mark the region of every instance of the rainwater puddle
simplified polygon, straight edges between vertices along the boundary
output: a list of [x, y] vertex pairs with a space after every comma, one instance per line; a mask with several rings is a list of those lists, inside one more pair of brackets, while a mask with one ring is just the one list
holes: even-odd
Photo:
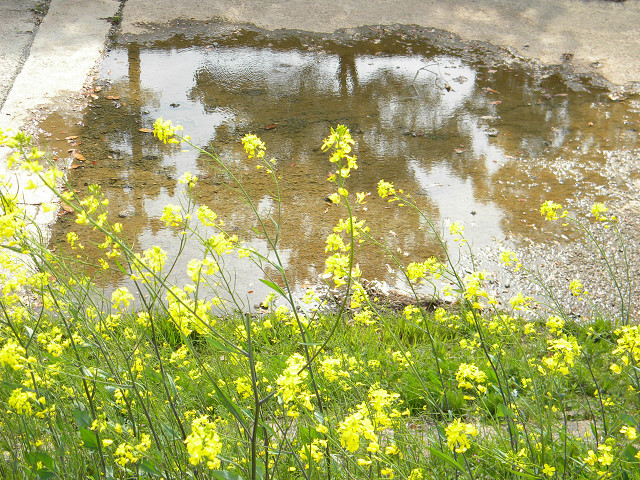
[[[345, 210], [325, 201], [333, 186], [325, 180], [332, 169], [320, 146], [330, 127], [342, 122], [354, 135], [359, 166], [347, 183], [350, 192], [373, 192], [366, 204], [355, 209], [357, 219], [366, 219], [372, 233], [405, 263], [440, 253], [426, 223], [406, 209], [398, 209], [377, 198], [375, 185], [382, 178], [411, 193], [435, 224], [446, 231], [452, 220], [462, 223], [472, 248], [481, 248], [499, 240], [543, 242], [560, 237], [542, 221], [538, 208], [546, 199], [569, 205], [585, 200], [602, 200], [614, 182], [633, 181], [633, 177], [615, 178], [606, 173], [605, 151], [631, 149], [638, 144], [638, 114], [628, 109], [633, 101], [613, 102], [606, 91], [576, 81], [570, 85], [557, 75], [546, 75], [502, 64], [492, 65], [464, 55], [448, 53], [400, 34], [382, 35], [364, 42], [308, 39], [294, 36], [265, 37], [238, 30], [233, 35], [216, 39], [171, 40], [146, 44], [115, 45], [102, 62], [93, 99], [75, 139], [65, 143], [65, 134], [50, 127], [52, 146], [57, 139], [87, 159], [69, 171], [69, 181], [81, 193], [93, 182], [101, 185], [113, 215], [123, 224], [125, 234], [139, 250], [158, 244], [175, 255], [182, 237], [159, 220], [164, 204], [180, 202], [184, 188], [177, 180], [186, 170], [198, 176], [197, 204], [210, 206], [224, 221], [227, 230], [266, 252], [265, 243], [250, 230], [257, 224], [227, 178], [197, 151], [159, 144], [150, 133], [140, 132], [161, 116], [183, 126], [198, 146], [212, 145], [219, 157], [236, 171], [263, 215], [278, 213], [271, 182], [244, 153], [239, 139], [246, 133], [256, 133], [267, 143], [267, 156], [275, 158], [282, 191], [280, 253], [295, 286], [316, 285], [324, 268], [324, 240]], [[376, 248], [364, 246], [359, 254], [363, 277], [398, 284], [392, 259], [381, 255]], [[240, 294], [262, 299], [265, 290], [252, 263], [229, 259]], [[78, 230], [71, 215], [62, 215], [54, 230], [53, 243], [60, 243], [69, 230]], [[175, 271], [179, 281], [188, 281], [182, 273], [187, 260], [201, 255], [188, 247]], [[108, 285], [119, 285], [123, 278], [109, 278]]]

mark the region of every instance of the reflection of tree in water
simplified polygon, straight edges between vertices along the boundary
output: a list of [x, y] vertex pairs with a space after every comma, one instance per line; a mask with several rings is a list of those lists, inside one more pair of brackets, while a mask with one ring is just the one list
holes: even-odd
[[[218, 105], [233, 105], [238, 114], [236, 139], [250, 131], [260, 134], [268, 147], [268, 155], [276, 157], [282, 188], [282, 230], [280, 246], [289, 252], [289, 267], [303, 278], [309, 273], [323, 270], [324, 240], [344, 211], [326, 203], [325, 198], [335, 187], [325, 181], [331, 169], [326, 155], [317, 151], [317, 147], [329, 131], [329, 126], [342, 122], [351, 126], [375, 112], [375, 106], [359, 97], [336, 95], [335, 91], [323, 91], [322, 80], [312, 64], [301, 69], [296, 81], [286, 85], [287, 96], [277, 89], [264, 87], [262, 71], [246, 78], [244, 83], [226, 81], [223, 77], [229, 73], [215, 64], [203, 64], [194, 74], [195, 83], [189, 92], [190, 99], [200, 102], [206, 111], [214, 111]], [[433, 254], [437, 249], [415, 217], [409, 216], [407, 210], [399, 212], [373, 197], [367, 204], [368, 210], [356, 214], [361, 218], [366, 218], [387, 237], [392, 232], [407, 231], [407, 235], [391, 238], [394, 248], [422, 255]], [[255, 223], [240, 201], [231, 200], [235, 195], [229, 193], [225, 180], [212, 169], [209, 178], [203, 180], [198, 200], [214, 209], [231, 225], [246, 233]], [[220, 157], [239, 166], [256, 204], [270, 205], [275, 215], [276, 207], [269, 192], [273, 190], [271, 180], [261, 172], [256, 171], [254, 161], [246, 162], [244, 153], [238, 143], [226, 143], [214, 145]], [[359, 191], [375, 192], [381, 173], [374, 165], [368, 165], [353, 173], [349, 188], [352, 192]], [[350, 52], [340, 56], [339, 80], [346, 85], [351, 77], [352, 86], [358, 86], [354, 52]], [[382, 277], [387, 276], [386, 267], [378, 261], [379, 255], [369, 251], [369, 263], [378, 267], [372, 275]], [[357, 136], [360, 159], [366, 159], [366, 143], [362, 136]], [[225, 131], [222, 135], [217, 130], [212, 138], [226, 137], [229, 126], [225, 124], [217, 128]], [[265, 131], [260, 128], [275, 121], [280, 123], [275, 131]], [[208, 159], [200, 157], [199, 168], [205, 172], [208, 168]]]
[[[128, 47], [129, 78], [104, 89], [100, 98], [95, 100], [87, 112], [79, 138], [83, 141], [80, 148], [87, 160], [82, 167], [69, 171], [68, 180], [81, 197], [86, 193], [88, 184], [98, 184], [109, 204], [111, 222], [118, 221], [123, 224], [123, 232], [132, 244], [139, 244], [138, 237], [146, 227], [156, 234], [162, 226], [154, 213], [148, 211], [147, 202], [157, 199], [163, 192], [172, 197], [175, 193], [175, 168], [163, 166], [163, 155], [171, 150], [160, 144], [148, 133], [141, 131], [145, 103], [157, 101], [152, 91], [142, 91], [140, 87], [140, 65], [139, 46], [131, 43]], [[87, 244], [91, 241], [102, 242], [104, 238], [87, 228], [75, 225], [73, 215], [62, 216], [53, 231], [52, 244], [59, 244], [70, 229], [84, 234], [80, 236]], [[107, 99], [107, 95], [118, 99]]]
[[338, 79], [340, 87], [340, 94], [343, 96], [351, 95], [355, 94], [358, 88], [358, 74], [356, 64], [356, 54], [352, 49], [347, 52], [339, 53], [339, 60]]

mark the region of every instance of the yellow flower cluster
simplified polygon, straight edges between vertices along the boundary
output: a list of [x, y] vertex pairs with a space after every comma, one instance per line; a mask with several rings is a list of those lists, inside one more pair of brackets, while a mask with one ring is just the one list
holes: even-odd
[[434, 257], [431, 257], [422, 263], [412, 262], [407, 266], [406, 271], [409, 281], [414, 282], [421, 280], [430, 276], [432, 276], [436, 279], [440, 277], [444, 270], [444, 265]]
[[540, 209], [540, 214], [546, 217], [546, 220], [551, 221], [556, 220], [560, 218], [566, 217], [568, 213], [567, 211], [563, 211], [559, 216], [558, 212], [563, 206], [552, 201], [545, 201]]
[[581, 352], [581, 348], [575, 337], [571, 336], [563, 335], [561, 337], [549, 339], [547, 343], [547, 350], [551, 352], [551, 356], [547, 356], [541, 360], [538, 369], [542, 375], [553, 374], [558, 372], [564, 375], [569, 375], [569, 367], [573, 367], [575, 359]]
[[257, 158], [263, 158], [265, 154], [266, 147], [264, 143], [260, 138], [253, 134], [246, 134], [242, 139], [242, 144], [249, 159], [256, 157]]
[[134, 300], [133, 296], [126, 287], [120, 287], [112, 292], [111, 300], [114, 309], [127, 309]]
[[[333, 147], [333, 152], [330, 158], [330, 163], [338, 163], [338, 170], [328, 178], [335, 183], [338, 177], [344, 179], [348, 178], [351, 170], [358, 168], [357, 163], [357, 157], [349, 155], [355, 143], [347, 127], [343, 125], [338, 125], [335, 129], [331, 127], [331, 133], [328, 137], [324, 139], [321, 149], [324, 153]], [[346, 164], [342, 162], [346, 159]]]
[[[455, 377], [458, 383], [458, 387], [478, 392], [482, 394], [486, 393], [487, 389], [484, 384], [487, 380], [487, 375], [474, 364], [461, 363], [456, 372]], [[472, 396], [465, 396], [465, 399], [473, 400], [476, 398]]]
[[14, 370], [18, 370], [23, 369], [27, 361], [25, 357], [26, 353], [25, 349], [13, 340], [8, 340], [0, 350], [0, 365], [9, 367]]
[[185, 440], [186, 447], [189, 454], [189, 462], [193, 465], [197, 465], [204, 461], [209, 469], [215, 469], [219, 468], [221, 463], [218, 457], [222, 450], [223, 446], [216, 428], [216, 423], [209, 420], [208, 416], [202, 416], [192, 420], [191, 433]]
[[211, 236], [207, 239], [204, 244], [210, 252], [214, 252], [219, 255], [231, 253], [238, 242], [238, 238], [237, 235], [233, 235], [229, 236], [224, 232], [218, 232], [220, 233]]
[[448, 447], [458, 453], [464, 453], [471, 447], [468, 436], [477, 436], [478, 432], [476, 428], [473, 424], [463, 422], [459, 419], [457, 419], [445, 428], [445, 432], [447, 440]]
[[346, 417], [339, 425], [338, 430], [340, 434], [340, 442], [342, 446], [352, 453], [356, 452], [360, 447], [360, 437], [367, 439], [370, 443], [369, 447], [375, 451], [379, 448], [378, 443], [378, 438], [375, 433], [373, 424], [370, 418], [368, 418], [368, 410], [365, 403], [361, 403], [357, 408], [356, 412]]
[[17, 414], [31, 415], [33, 410], [32, 409], [32, 402], [36, 402], [36, 396], [35, 392], [30, 391], [26, 391], [21, 388], [18, 388], [13, 390], [8, 400], [8, 404]]
[[186, 291], [175, 286], [168, 291], [166, 297], [168, 311], [174, 324], [184, 335], [188, 335], [194, 330], [202, 334], [208, 332], [216, 322], [215, 318], [211, 314], [212, 301], [198, 300], [197, 301], [190, 298]]
[[297, 406], [298, 402], [310, 411], [315, 409], [311, 401], [312, 396], [305, 383], [308, 373], [306, 366], [306, 361], [303, 356], [298, 353], [294, 353], [286, 361], [287, 366], [282, 373], [275, 381], [278, 386], [277, 395], [286, 410], [288, 415], [296, 418], [299, 414]]
[[601, 478], [607, 478], [609, 475], [607, 470], [615, 460], [612, 452], [614, 440], [610, 438], [604, 442], [597, 446], [597, 451], [589, 450], [586, 457], [582, 459], [586, 464], [596, 469], [596, 474]]
[[503, 250], [500, 255], [500, 260], [503, 265], [508, 266], [514, 266], [514, 270], [517, 272], [521, 269], [523, 265], [519, 260], [514, 252], [510, 250]]
[[158, 246], [155, 246], [144, 251], [142, 255], [136, 254], [136, 260], [132, 267], [134, 272], [131, 276], [131, 280], [142, 280], [147, 281], [152, 279], [161, 272], [164, 267], [167, 257], [167, 252]]
[[[617, 347], [613, 352], [614, 355], [619, 355], [625, 365], [629, 365], [632, 361], [636, 364], [640, 359], [640, 326], [635, 325], [633, 326], [625, 326], [620, 329], [616, 330], [615, 334], [619, 336], [617, 340]], [[633, 358], [629, 359], [629, 355]]]
[[178, 125], [174, 126], [170, 120], [164, 121], [161, 116], [154, 122], [153, 127], [153, 135], [165, 144], [170, 143], [180, 143], [180, 140], [174, 138], [178, 131], [182, 131], [182, 127]]
[[381, 198], [394, 197], [388, 201], [390, 202], [396, 200], [396, 191], [393, 183], [387, 182], [383, 180], [380, 180], [377, 185], [378, 187], [378, 194]]
[[127, 442], [120, 443], [114, 452], [115, 462], [124, 467], [129, 463], [137, 463], [143, 456], [146, 451], [148, 451], [151, 445], [151, 440], [150, 435], [142, 433], [139, 442], [135, 444], [131, 444]]
[[319, 439], [317, 438], [312, 440], [310, 444], [306, 444], [303, 448], [300, 449], [298, 453], [302, 461], [305, 462], [305, 469], [309, 469], [310, 465], [309, 461], [311, 458], [315, 464], [319, 463], [324, 457], [324, 451], [327, 447], [327, 439]]
[[[391, 427], [394, 419], [406, 415], [409, 411], [401, 412], [395, 407], [399, 404], [399, 394], [386, 391], [375, 384], [368, 392], [368, 401], [357, 405], [356, 411], [339, 423], [338, 429], [341, 445], [353, 454], [360, 448], [360, 441], [361, 437], [368, 440], [367, 452], [375, 453], [380, 450], [379, 438], [375, 431], [381, 431]], [[384, 453], [391, 454], [398, 453], [395, 444], [389, 444]]]
[[165, 222], [166, 226], [179, 227], [183, 226], [185, 219], [182, 215], [182, 210], [180, 206], [171, 204], [166, 204], [163, 208], [162, 214], [160, 219]]

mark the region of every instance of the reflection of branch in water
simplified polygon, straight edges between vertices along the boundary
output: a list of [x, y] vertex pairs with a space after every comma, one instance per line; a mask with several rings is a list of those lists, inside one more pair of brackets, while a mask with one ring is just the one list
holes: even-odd
[[[441, 71], [439, 63], [434, 62], [418, 69], [414, 77], [412, 84], [417, 96], [419, 96], [419, 92], [416, 86], [416, 82], [421, 70], [432, 74], [436, 77], [435, 80], [435, 86], [440, 89], [449, 92], [453, 89], [444, 79], [443, 80], [444, 76]], [[435, 66], [439, 69], [437, 73], [428, 68], [434, 66]]]

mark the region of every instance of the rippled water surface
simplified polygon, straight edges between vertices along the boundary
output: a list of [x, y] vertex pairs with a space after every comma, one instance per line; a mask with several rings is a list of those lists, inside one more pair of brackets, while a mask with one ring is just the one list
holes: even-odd
[[[264, 251], [265, 243], [250, 230], [256, 223], [227, 178], [196, 150], [162, 145], [145, 131], [160, 116], [180, 124], [198, 146], [211, 145], [219, 157], [237, 172], [263, 215], [278, 213], [271, 182], [246, 157], [238, 140], [246, 133], [256, 133], [267, 143], [267, 156], [275, 158], [282, 189], [281, 232], [280, 247], [285, 266], [297, 285], [317, 283], [324, 261], [324, 239], [344, 211], [325, 202], [333, 185], [325, 181], [332, 168], [319, 148], [330, 127], [344, 122], [352, 131], [360, 167], [349, 180], [348, 190], [375, 193], [354, 213], [368, 222], [375, 237], [383, 241], [404, 262], [439, 253], [425, 223], [404, 209], [393, 208], [375, 197], [376, 183], [381, 179], [392, 181], [414, 197], [437, 226], [444, 228], [453, 220], [463, 223], [469, 240], [477, 249], [499, 239], [546, 241], [554, 232], [541, 229], [540, 204], [547, 199], [569, 204], [582, 198], [599, 199], [613, 179], [605, 171], [605, 151], [636, 147], [638, 123], [634, 100], [613, 101], [606, 91], [575, 81], [568, 83], [555, 75], [492, 64], [439, 50], [436, 45], [407, 40], [403, 35], [384, 35], [362, 42], [305, 41], [301, 36], [266, 40], [240, 31], [229, 37], [116, 45], [101, 64], [94, 98], [76, 138], [63, 144], [87, 158], [70, 171], [70, 182], [81, 192], [91, 183], [99, 183], [132, 242], [141, 249], [158, 243], [174, 254], [182, 237], [159, 221], [163, 205], [179, 202], [184, 188], [176, 181], [185, 170], [200, 177], [196, 203], [209, 206], [223, 218], [228, 229]], [[391, 259], [366, 246], [360, 261], [364, 277], [396, 282]], [[240, 291], [260, 293], [256, 267], [233, 259]], [[54, 243], [75, 226], [70, 215], [62, 216], [54, 233]], [[66, 136], [50, 125], [52, 145]], [[196, 254], [187, 248], [185, 260]], [[182, 263], [175, 268], [177, 277], [183, 269]]]

